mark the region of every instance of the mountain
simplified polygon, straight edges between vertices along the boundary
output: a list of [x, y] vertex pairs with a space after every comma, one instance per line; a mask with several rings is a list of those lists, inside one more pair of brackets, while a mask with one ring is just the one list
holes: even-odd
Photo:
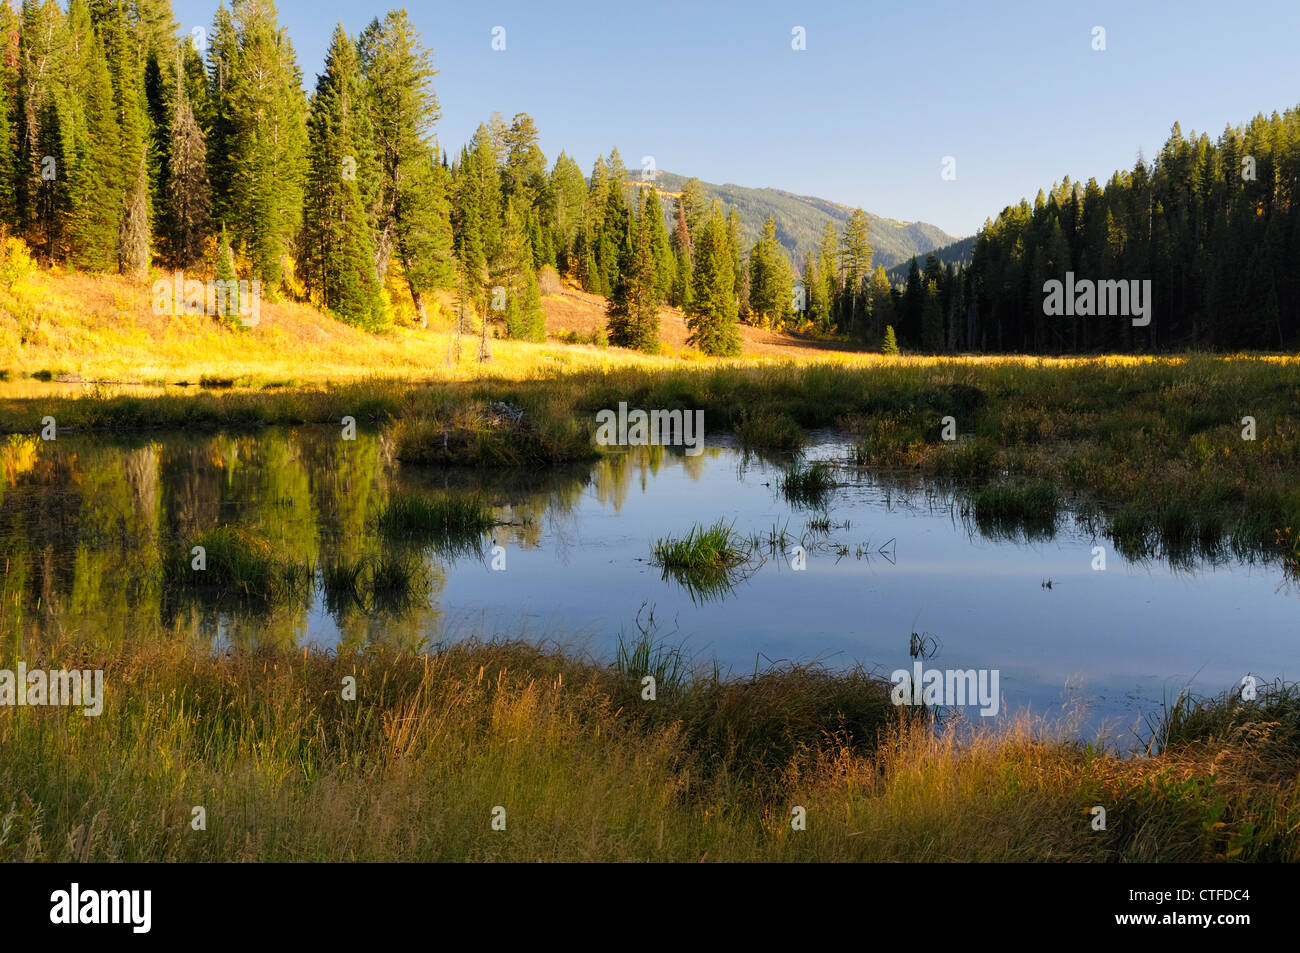
[[[703, 189], [709, 200], [717, 198], [727, 209], [735, 208], [740, 215], [746, 251], [760, 237], [763, 225], [769, 214], [775, 217], [778, 238], [797, 269], [801, 267], [804, 254], [819, 245], [826, 220], [834, 221], [837, 230], [842, 230], [854, 209], [822, 198], [803, 196], [772, 188], [747, 188], [731, 184], [719, 185], [702, 182]], [[957, 241], [956, 237], [929, 223], [896, 221], [869, 214], [869, 236], [874, 252], [873, 261], [888, 268]], [[653, 184], [659, 191], [671, 226], [672, 202], [688, 177], [660, 170], [650, 184], [633, 177], [631, 185]]]
[[[977, 236], [971, 236], [932, 250], [941, 265], [953, 264], [954, 268], [960, 265], [970, 265], [973, 250]], [[887, 274], [892, 284], [897, 285], [905, 284], [911, 260], [911, 256], [892, 267], [887, 267]], [[918, 268], [924, 268], [926, 255], [930, 252], [923, 252], [916, 255]]]

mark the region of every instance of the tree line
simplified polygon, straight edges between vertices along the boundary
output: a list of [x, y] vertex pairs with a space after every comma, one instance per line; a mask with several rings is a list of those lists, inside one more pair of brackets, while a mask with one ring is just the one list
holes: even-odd
[[819, 255], [809, 259], [800, 293], [771, 219], [753, 248], [742, 249], [740, 216], [706, 200], [699, 180], [689, 180], [668, 210], [653, 185], [630, 180], [616, 149], [596, 161], [589, 177], [563, 152], [549, 169], [531, 116], [491, 117], [453, 159], [439, 152], [432, 132], [440, 115], [432, 56], [402, 9], [375, 19], [355, 38], [337, 26], [313, 91], [306, 93], [293, 45], [271, 0], [236, 0], [217, 9], [212, 26], [178, 38], [169, 0], [69, 0], [66, 10], [55, 0], [2, 0], [0, 9], [0, 222], [48, 263], [144, 278], [152, 266], [258, 280], [269, 293], [306, 300], [353, 324], [377, 330], [393, 319], [395, 288], [425, 324], [427, 300], [434, 289], [454, 289], [461, 308], [498, 317], [510, 336], [537, 341], [545, 336], [537, 274], [548, 266], [607, 299], [612, 341], [654, 351], [658, 341], [658, 306], [667, 303], [685, 310], [694, 343], [710, 354], [737, 353], [740, 317], [774, 326], [800, 317], [829, 333], [840, 323], [865, 327], [869, 306], [858, 285], [871, 268], [866, 216], [859, 211], [840, 238], [829, 223]]
[[[912, 262], [904, 287], [892, 287], [883, 267], [873, 264], [867, 216], [859, 208], [839, 232], [832, 221], [797, 269], [786, 256], [770, 216], [756, 242], [744, 248], [739, 213], [707, 200], [700, 181], [691, 178], [672, 197], [629, 175], [615, 148], [587, 174], [563, 151], [549, 168], [533, 118], [492, 116], [452, 158], [439, 150], [433, 131], [440, 116], [433, 59], [403, 9], [376, 18], [354, 38], [338, 25], [311, 93], [272, 0], [236, 0], [217, 9], [212, 26], [178, 38], [169, 0], [67, 0], [0, 0], [0, 225], [26, 242], [45, 263], [145, 278], [152, 266], [258, 280], [269, 293], [304, 300], [362, 328], [381, 329], [404, 309], [424, 324], [433, 291], [455, 292], [458, 328], [467, 313], [492, 316], [511, 337], [538, 341], [546, 336], [539, 276], [549, 268], [606, 299], [610, 341], [652, 351], [658, 347], [660, 305], [682, 308], [694, 343], [709, 354], [738, 353], [740, 319], [928, 352], [1017, 351], [1041, 353], [1173, 348], [1294, 347], [1300, 331], [1299, 135], [1295, 110], [1209, 137], [1184, 138], [1177, 126], [1156, 160], [1113, 175], [1105, 187], [1065, 182], [1005, 210], [978, 233], [969, 267]], [[1151, 279], [1155, 320], [1140, 329], [1123, 320], [1044, 315], [1043, 283], [1071, 271], [1092, 279]]]
[[[1056, 353], [1250, 349], [1294, 350], [1300, 343], [1300, 112], [1294, 109], [1226, 129], [1213, 143], [1206, 134], [1185, 136], [1177, 123], [1154, 161], [1139, 158], [1131, 172], [1116, 171], [1103, 188], [1092, 178], [1085, 185], [1065, 179], [1049, 191], [1005, 209], [978, 233], [968, 268], [940, 268], [931, 255], [923, 270], [912, 261], [905, 292], [894, 296], [900, 343], [918, 350]], [[1045, 315], [1045, 284], [1070, 274], [1092, 281], [1150, 281], [1153, 314], [1145, 327], [1117, 317]]]

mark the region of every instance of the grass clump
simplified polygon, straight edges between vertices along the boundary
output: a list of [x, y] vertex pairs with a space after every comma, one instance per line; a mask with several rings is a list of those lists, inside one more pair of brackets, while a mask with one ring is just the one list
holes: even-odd
[[804, 506], [819, 506], [823, 504], [835, 485], [832, 469], [827, 463], [818, 461], [807, 465], [796, 464], [783, 475], [780, 486], [784, 498], [792, 504]]
[[983, 488], [976, 494], [974, 504], [976, 520], [982, 523], [999, 524], [1052, 524], [1057, 516], [1059, 503], [1055, 488], [1044, 479], [1024, 484], [997, 484]]
[[486, 502], [480, 497], [439, 496], [431, 497], [414, 494], [404, 494], [392, 497], [379, 514], [378, 523], [380, 529], [387, 537], [425, 540], [452, 545], [468, 545], [480, 539], [482, 535], [496, 525], [496, 520]]
[[277, 602], [303, 596], [309, 591], [311, 574], [307, 567], [281, 557], [271, 542], [244, 529], [234, 526], [222, 526], [202, 533], [191, 541], [191, 547], [203, 547], [201, 557], [191, 549], [175, 556], [165, 564], [165, 581], [171, 587], [220, 599], [224, 596], [245, 600]]
[[427, 599], [432, 583], [432, 575], [427, 565], [417, 554], [406, 552], [387, 552], [353, 559], [341, 557], [326, 561], [320, 570], [327, 610], [340, 617], [355, 607], [367, 615], [403, 612]]
[[656, 562], [665, 568], [679, 570], [714, 570], [731, 568], [745, 561], [749, 552], [741, 545], [740, 538], [725, 520], [719, 520], [711, 525], [695, 524], [685, 537], [664, 537], [654, 543], [652, 549]]
[[701, 602], [724, 597], [747, 575], [745, 568], [751, 553], [744, 541], [724, 519], [711, 525], [695, 524], [685, 537], [663, 537], [652, 544], [652, 551], [655, 563], [662, 568], [665, 578], [673, 578], [688, 591], [694, 601]]

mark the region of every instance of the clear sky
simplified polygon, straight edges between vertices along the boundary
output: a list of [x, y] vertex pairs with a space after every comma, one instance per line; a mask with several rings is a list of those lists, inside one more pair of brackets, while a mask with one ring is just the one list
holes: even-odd
[[[956, 235], [968, 235], [1006, 206], [1064, 177], [1105, 180], [1116, 167], [1131, 168], [1141, 148], [1149, 158], [1159, 150], [1174, 122], [1216, 137], [1225, 126], [1300, 104], [1300, 0], [1068, 2], [1064, 0], [909, 0], [622, 2], [578, 0], [475, 0], [454, 3], [414, 0], [406, 6], [441, 70], [435, 85], [444, 115], [437, 130], [441, 146], [454, 152], [493, 111], [533, 115], [549, 162], [564, 149], [588, 172], [595, 157], [616, 145], [630, 170], [652, 155], [658, 169], [751, 187], [773, 187], [821, 197], [896, 219], [928, 221]], [[308, 88], [313, 85], [336, 21], [354, 35], [389, 4], [351, 0], [278, 0], [281, 21], [289, 27]], [[183, 31], [211, 22], [216, 0], [172, 0]], [[492, 50], [493, 27], [505, 27], [505, 51]], [[955, 181], [940, 177], [944, 156], [955, 158]], [[792, 50], [792, 29], [805, 29], [806, 50]], [[1095, 26], [1105, 28], [1105, 51], [1092, 49]]]

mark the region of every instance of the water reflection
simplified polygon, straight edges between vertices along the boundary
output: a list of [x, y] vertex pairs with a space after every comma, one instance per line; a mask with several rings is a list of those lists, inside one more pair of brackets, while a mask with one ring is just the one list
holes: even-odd
[[[412, 649], [467, 634], [566, 638], [581, 633], [606, 652], [643, 602], [675, 622], [695, 650], [742, 669], [756, 657], [859, 661], [889, 669], [907, 658], [911, 632], [935, 633], [950, 663], [1004, 669], [1004, 692], [1038, 705], [1055, 703], [1063, 685], [1089, 682], [1101, 711], [1134, 710], [1198, 677], [1215, 692], [1248, 672], [1292, 676], [1294, 613], [1281, 570], [1260, 555], [1189, 541], [1128, 552], [1097, 536], [1098, 509], [1073, 498], [1050, 519], [982, 519], [974, 488], [944, 487], [912, 473], [873, 473], [846, 465], [843, 446], [818, 444], [807, 455], [831, 465], [833, 489], [814, 507], [782, 492], [791, 459], [751, 457], [718, 445], [693, 458], [661, 446], [614, 454], [589, 465], [545, 471], [471, 471], [398, 465], [385, 432], [370, 431], [342, 441], [337, 428], [312, 426], [239, 434], [174, 434], [126, 439], [9, 437], [0, 443], [0, 655], [35, 655], [52, 643], [108, 644], [159, 636], [218, 646], [299, 646], [305, 641], [354, 647], [381, 642]], [[166, 585], [166, 566], [188, 561], [195, 542], [227, 526], [264, 542], [275, 558], [308, 574], [303, 590], [259, 603], [212, 597]], [[390, 539], [378, 527], [386, 503], [400, 494], [483, 497], [495, 522], [463, 551]], [[750, 557], [720, 584], [701, 586], [652, 565], [651, 541], [723, 519], [734, 525]], [[1110, 555], [1105, 574], [1091, 564], [1098, 544]]]

